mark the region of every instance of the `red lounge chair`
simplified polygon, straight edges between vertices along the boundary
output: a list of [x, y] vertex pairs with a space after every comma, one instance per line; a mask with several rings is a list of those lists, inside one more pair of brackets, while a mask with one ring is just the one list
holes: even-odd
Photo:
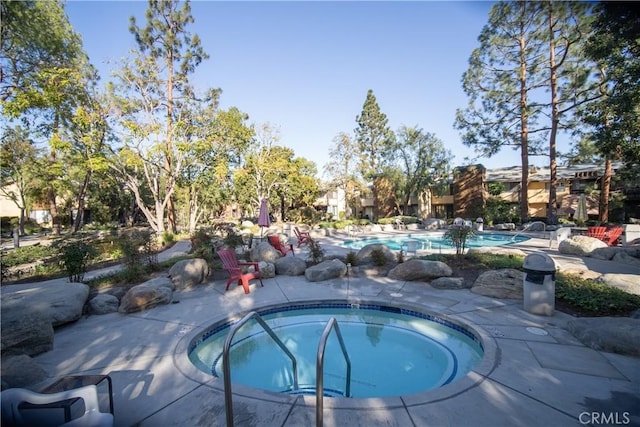
[[269, 243], [282, 254], [283, 258], [289, 252], [291, 252], [294, 257], [295, 255], [293, 245], [294, 244], [289, 244], [287, 248], [285, 244], [284, 246], [277, 235], [269, 235], [268, 238]]
[[604, 241], [606, 230], [607, 232], [607, 227], [603, 226], [591, 226], [593, 227], [588, 227], [588, 237], [593, 237]]
[[[249, 281], [253, 279], [260, 279], [260, 285], [263, 286], [263, 284], [258, 264], [257, 262], [238, 262], [236, 256], [234, 249], [221, 249], [216, 252], [222, 261], [224, 269], [229, 273], [230, 277], [227, 283], [225, 290], [228, 290], [231, 283], [237, 280], [239, 286], [242, 285], [246, 294], [250, 293], [249, 286]], [[250, 272], [243, 272], [241, 267], [245, 266], [253, 266], [256, 271]]]
[[301, 232], [297, 226], [295, 228], [294, 226], [294, 231], [298, 240], [298, 248], [303, 244], [310, 243], [312, 240], [310, 235], [309, 232]]
[[612, 226], [614, 227], [609, 227], [605, 233], [603, 240], [609, 246], [618, 246], [618, 241], [623, 232], [623, 227], [619, 226]]

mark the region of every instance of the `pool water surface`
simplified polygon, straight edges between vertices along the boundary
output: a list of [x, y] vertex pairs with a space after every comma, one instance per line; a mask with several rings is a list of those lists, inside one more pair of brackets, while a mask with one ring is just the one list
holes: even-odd
[[[276, 392], [308, 394], [315, 394], [316, 359], [319, 341], [326, 324], [331, 317], [336, 317], [352, 364], [351, 397], [361, 398], [395, 396], [421, 392], [443, 386], [465, 375], [482, 359], [483, 349], [478, 338], [465, 328], [434, 316], [396, 308], [373, 305], [356, 305], [344, 303], [340, 304], [295, 307], [281, 311], [261, 313], [262, 317], [297, 359], [299, 389], [294, 390], [291, 361], [262, 328], [254, 322], [249, 322], [237, 331], [230, 352], [232, 382]], [[205, 372], [222, 377], [222, 351], [228, 331], [228, 325], [211, 329], [192, 344], [189, 357], [194, 365]], [[331, 332], [325, 352], [324, 391], [326, 395], [344, 397], [346, 386], [346, 363], [335, 334]]]
[[[403, 237], [385, 238], [365, 238], [357, 240], [347, 241], [342, 246], [354, 249], [360, 249], [367, 245], [374, 244], [382, 244], [393, 250], [400, 250], [407, 241], [417, 241], [417, 250], [427, 250], [450, 249], [454, 248], [449, 241], [444, 238], [442, 234], [437, 235], [416, 237], [409, 235]], [[515, 244], [529, 240], [529, 237], [520, 235], [516, 236], [498, 233], [480, 233], [469, 237], [466, 242], [466, 247], [470, 248], [475, 247], [491, 247]]]

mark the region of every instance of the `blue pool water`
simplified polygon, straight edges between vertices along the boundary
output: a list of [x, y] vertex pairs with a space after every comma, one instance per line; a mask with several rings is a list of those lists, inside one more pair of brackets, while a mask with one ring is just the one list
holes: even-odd
[[[379, 305], [326, 304], [322, 303], [269, 310], [260, 314], [297, 359], [299, 390], [293, 390], [292, 362], [256, 322], [250, 321], [236, 332], [230, 353], [232, 382], [277, 392], [315, 394], [316, 358], [319, 340], [328, 320], [334, 316], [338, 322], [352, 365], [351, 398], [396, 396], [421, 392], [445, 385], [465, 375], [482, 359], [483, 351], [480, 341], [467, 329], [431, 315]], [[230, 324], [213, 326], [192, 342], [189, 353], [191, 362], [202, 371], [222, 377], [222, 351]], [[331, 332], [325, 352], [324, 385], [325, 395], [344, 396], [346, 385], [346, 364], [335, 333]]]
[[[350, 241], [346, 241], [343, 246], [354, 249], [360, 249], [369, 244], [383, 244], [393, 250], [400, 250], [402, 245], [408, 240], [414, 240], [418, 242], [417, 250], [423, 250], [452, 249], [453, 247], [442, 235], [424, 236], [415, 237], [411, 235], [392, 238], [366, 238]], [[525, 236], [515, 236], [497, 233], [484, 233], [474, 235], [467, 239], [466, 248], [477, 247], [490, 247], [514, 244], [531, 239]]]

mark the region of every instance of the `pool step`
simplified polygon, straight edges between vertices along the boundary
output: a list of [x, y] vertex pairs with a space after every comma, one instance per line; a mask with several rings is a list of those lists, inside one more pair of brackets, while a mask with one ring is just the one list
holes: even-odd
[[[299, 386], [297, 390], [290, 389], [283, 392], [285, 393], [295, 395], [305, 395], [316, 396], [316, 389], [315, 385], [303, 385]], [[344, 391], [329, 389], [325, 388], [323, 393], [325, 397], [345, 397]]]

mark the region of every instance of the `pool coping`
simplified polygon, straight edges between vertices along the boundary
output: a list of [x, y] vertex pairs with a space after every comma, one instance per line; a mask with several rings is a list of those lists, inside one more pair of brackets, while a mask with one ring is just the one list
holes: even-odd
[[[208, 329], [217, 324], [236, 321], [251, 311], [282, 308], [297, 304], [331, 303], [368, 304], [384, 305], [417, 312], [433, 316], [464, 328], [473, 333], [480, 342], [484, 351], [483, 359], [464, 376], [450, 383], [434, 389], [411, 394], [396, 396], [361, 398], [324, 397], [324, 406], [328, 408], [341, 409], [391, 409], [408, 406], [422, 405], [451, 398], [479, 385], [489, 377], [497, 365], [499, 350], [495, 339], [481, 327], [465, 319], [458, 319], [456, 315], [434, 312], [418, 305], [396, 300], [390, 302], [388, 298], [371, 297], [363, 298], [352, 297], [348, 299], [320, 299], [310, 300], [306, 299], [292, 300], [285, 303], [265, 304], [254, 307], [250, 310], [228, 316], [222, 315], [213, 317], [208, 321], [201, 322], [206, 325], [195, 328], [183, 336], [175, 347], [173, 355], [175, 365], [184, 376], [203, 385], [224, 392], [224, 384], [222, 379], [205, 373], [196, 367], [189, 358], [188, 352], [194, 342]], [[293, 395], [256, 388], [234, 383], [233, 394], [249, 399], [293, 404], [296, 400], [304, 406], [316, 406], [316, 395]]]

